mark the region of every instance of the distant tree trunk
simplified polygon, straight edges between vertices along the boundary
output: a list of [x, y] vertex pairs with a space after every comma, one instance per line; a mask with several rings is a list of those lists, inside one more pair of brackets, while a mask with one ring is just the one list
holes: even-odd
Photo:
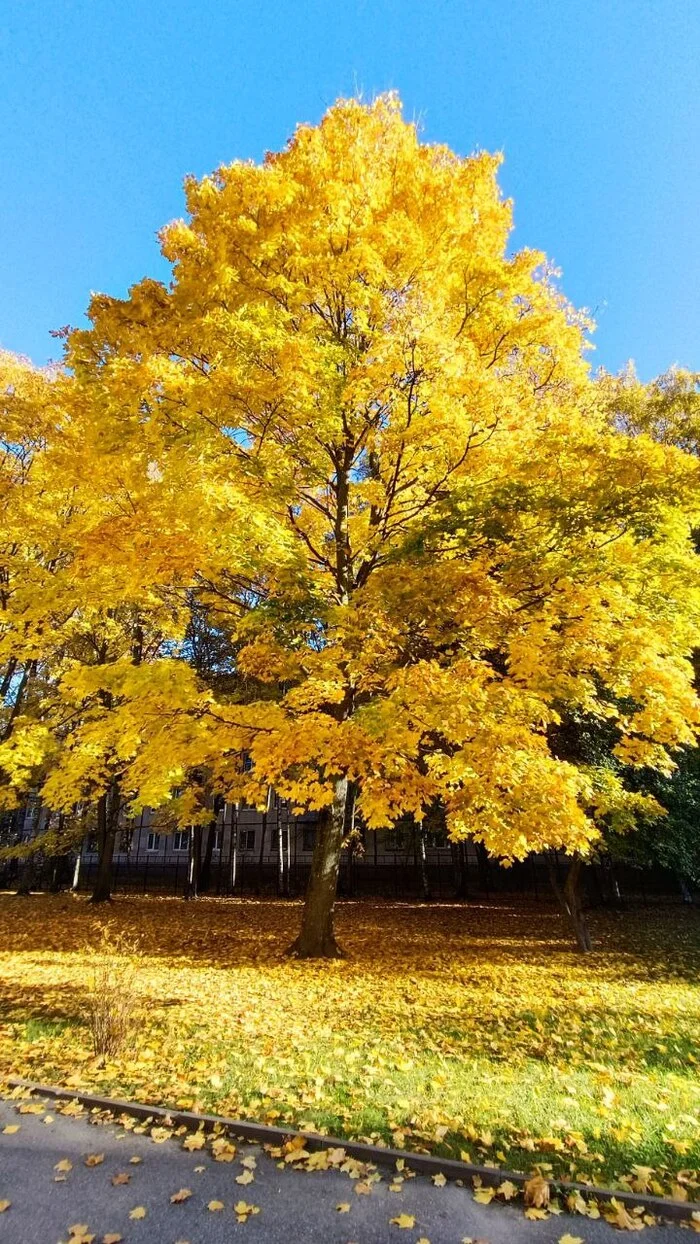
[[[47, 888], [50, 893], [57, 893], [60, 888], [60, 875], [63, 856], [56, 852], [48, 858], [46, 870], [46, 878]], [[65, 822], [65, 814], [60, 812], [57, 819], [56, 832], [57, 845], [63, 835]]]
[[120, 806], [120, 789], [118, 779], [113, 779], [107, 792], [98, 799], [97, 810], [98, 866], [90, 902], [96, 904], [111, 901], [113, 859], [119, 822]]
[[555, 862], [549, 854], [548, 859], [548, 868], [551, 885], [563, 914], [574, 935], [579, 950], [583, 953], [590, 951], [592, 947], [589, 931], [583, 914], [580, 887], [583, 860], [579, 855], [574, 856], [569, 867], [566, 879], [562, 887], [557, 874]]
[[426, 839], [426, 830], [423, 822], [420, 822], [418, 829], [418, 845], [420, 865], [421, 883], [421, 892], [423, 901], [430, 901], [432, 897], [427, 864]]
[[261, 823], [261, 832], [257, 876], [257, 892], [260, 893], [263, 887], [264, 867], [264, 857], [268, 819], [268, 812], [270, 804], [270, 792], [268, 789], [268, 798], [265, 810], [262, 814]]
[[466, 843], [461, 841], [452, 844], [452, 848], [453, 860], [455, 868], [455, 898], [468, 899], [468, 875], [466, 853]]
[[190, 900], [198, 898], [198, 887], [201, 868], [201, 825], [190, 826], [188, 842], [188, 859], [187, 876], [183, 894], [184, 900]]
[[348, 784], [347, 779], [340, 779], [336, 782], [333, 803], [321, 811], [317, 824], [310, 879], [307, 890], [300, 934], [288, 951], [290, 955], [300, 958], [337, 958], [343, 956], [334, 934], [333, 919], [342, 846], [345, 832], [345, 812]]
[[205, 894], [209, 889], [211, 884], [211, 870], [213, 851], [217, 830], [217, 820], [213, 818], [208, 827], [206, 843], [199, 870], [198, 883], [198, 891]]
[[694, 903], [693, 893], [685, 876], [680, 871], [675, 873], [680, 892], [684, 903], [689, 904]]
[[230, 850], [229, 891], [233, 893], [237, 884], [238, 862], [239, 836], [240, 832], [240, 812], [241, 802], [234, 804], [232, 810]]
[[[289, 873], [285, 856], [284, 829], [282, 821], [282, 805], [278, 803], [277, 810], [277, 891], [279, 896], [289, 896]], [[289, 845], [289, 820], [287, 816], [287, 848]]]

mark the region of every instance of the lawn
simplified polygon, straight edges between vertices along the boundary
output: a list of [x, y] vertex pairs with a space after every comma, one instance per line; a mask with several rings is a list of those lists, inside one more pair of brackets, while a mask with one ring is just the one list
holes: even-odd
[[[596, 949], [586, 958], [573, 953], [555, 912], [508, 902], [435, 906], [373, 902], [343, 903], [338, 910], [338, 933], [349, 958], [339, 963], [297, 963], [282, 956], [299, 922], [299, 904], [267, 901], [118, 898], [106, 912], [68, 895], [19, 898], [0, 895], [0, 1072], [126, 1097], [324, 1130], [529, 1170], [539, 1165], [552, 1173], [596, 1182], [633, 1181], [641, 1190], [696, 1195], [700, 1158], [700, 913], [678, 908], [599, 914], [592, 920]], [[135, 971], [141, 1010], [135, 1044], [107, 1062], [94, 1058], [87, 1016], [103, 926], [115, 942], [122, 933], [141, 939]]]

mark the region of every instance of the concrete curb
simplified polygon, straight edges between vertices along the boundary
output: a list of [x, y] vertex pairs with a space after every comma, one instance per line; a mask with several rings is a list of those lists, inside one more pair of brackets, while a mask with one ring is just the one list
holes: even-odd
[[[254, 1143], [280, 1145], [289, 1139], [302, 1137], [308, 1150], [342, 1147], [348, 1155], [360, 1161], [394, 1167], [397, 1160], [402, 1160], [407, 1168], [428, 1175], [441, 1173], [447, 1178], [472, 1182], [476, 1175], [484, 1185], [496, 1186], [507, 1179], [520, 1188], [532, 1176], [506, 1169], [467, 1163], [453, 1159], [374, 1145], [222, 1116], [185, 1111], [86, 1094], [55, 1086], [48, 1086], [16, 1077], [8, 1077], [6, 1083], [15, 1088], [23, 1088], [34, 1094], [56, 1100], [76, 1101], [87, 1108], [118, 1114], [127, 1114], [139, 1119], [167, 1120], [174, 1127], [184, 1126], [194, 1131], [202, 1127], [206, 1131], [222, 1128], [240, 1138]], [[684, 1202], [552, 1178], [551, 1185], [565, 1196], [574, 1192], [603, 1203], [614, 1199], [627, 1209], [643, 1207], [658, 1217], [678, 1221], [689, 1220], [692, 1214], [700, 1211], [700, 1202]]]

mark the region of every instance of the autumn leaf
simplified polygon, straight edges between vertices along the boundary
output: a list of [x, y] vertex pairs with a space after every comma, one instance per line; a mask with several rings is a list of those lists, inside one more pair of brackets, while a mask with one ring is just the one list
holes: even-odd
[[559, 1238], [558, 1244], [585, 1244], [582, 1238], [567, 1233]]
[[137, 1165], [142, 1163], [143, 1159], [137, 1155], [133, 1155], [129, 1160], [130, 1164]]
[[200, 1150], [206, 1145], [206, 1135], [202, 1132], [191, 1133], [184, 1139], [182, 1148], [191, 1152]]
[[164, 1143], [172, 1137], [172, 1129], [160, 1126], [156, 1126], [151, 1129], [150, 1135], [153, 1142], [159, 1144]]
[[2, 1130], [2, 1134], [10, 1135], [15, 1134], [20, 1130], [20, 1124], [7, 1124]]
[[518, 1195], [518, 1187], [509, 1180], [505, 1180], [497, 1187], [497, 1195], [502, 1196], [507, 1201], [509, 1201]]
[[132, 1209], [129, 1214], [129, 1218], [135, 1220], [140, 1220], [145, 1218], [147, 1214], [146, 1208], [142, 1206], [137, 1206]]
[[0, 1213], [2, 1213], [9, 1209], [12, 1204], [10, 1200], [4, 1199], [0, 1199]]
[[84, 1160], [84, 1165], [91, 1168], [101, 1165], [104, 1161], [105, 1153], [96, 1153], [87, 1155]]
[[539, 1174], [526, 1181], [524, 1185], [524, 1197], [525, 1205], [537, 1208], [544, 1208], [549, 1204], [550, 1198], [550, 1190], [548, 1182]]
[[111, 1182], [113, 1186], [118, 1186], [128, 1184], [131, 1178], [131, 1174], [124, 1172], [119, 1172], [112, 1177]]
[[415, 1224], [415, 1217], [408, 1214], [403, 1213], [390, 1219], [391, 1224], [403, 1229], [413, 1228]]
[[207, 1205], [208, 1210], [212, 1212], [222, 1211], [224, 1208], [224, 1204], [222, 1201], [214, 1199], [209, 1201]]
[[235, 1181], [241, 1185], [248, 1185], [254, 1181], [254, 1173], [250, 1170], [244, 1170], [240, 1175], [236, 1176]]
[[102, 1244], [121, 1244], [123, 1238], [121, 1234], [117, 1233], [108, 1233], [102, 1236]]
[[351, 1207], [350, 1203], [343, 1202], [336, 1205], [336, 1210], [340, 1213], [346, 1213], [350, 1212]]
[[524, 1209], [524, 1216], [529, 1220], [545, 1220], [549, 1218], [549, 1213], [547, 1209], [538, 1207], [531, 1206]]
[[487, 1186], [476, 1188], [473, 1193], [473, 1198], [477, 1203], [484, 1204], [489, 1204], [493, 1199], [496, 1193], [496, 1189], [492, 1186]]
[[63, 1158], [54, 1164], [54, 1170], [58, 1172], [65, 1173], [70, 1172], [73, 1168], [73, 1164], [71, 1160], [67, 1158]]
[[445, 1176], [441, 1172], [431, 1175], [434, 1186], [442, 1188], [446, 1185], [447, 1181]]
[[192, 1195], [192, 1191], [186, 1188], [182, 1188], [170, 1196], [170, 1202], [174, 1204], [179, 1204], [188, 1200]]

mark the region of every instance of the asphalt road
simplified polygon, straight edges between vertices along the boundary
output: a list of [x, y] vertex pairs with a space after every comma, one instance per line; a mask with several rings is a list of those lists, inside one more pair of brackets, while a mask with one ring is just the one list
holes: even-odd
[[[176, 1137], [157, 1145], [148, 1134], [137, 1135], [115, 1122], [96, 1123], [87, 1117], [66, 1117], [59, 1112], [60, 1102], [44, 1102], [42, 1114], [19, 1113], [22, 1102], [0, 1100], [0, 1200], [11, 1204], [0, 1216], [1, 1244], [57, 1244], [70, 1239], [69, 1228], [81, 1223], [99, 1244], [105, 1235], [121, 1236], [125, 1244], [223, 1244], [239, 1238], [245, 1244], [414, 1244], [460, 1244], [466, 1237], [478, 1244], [553, 1244], [566, 1234], [580, 1238], [587, 1244], [614, 1244], [614, 1229], [604, 1222], [565, 1214], [534, 1223], [524, 1218], [522, 1206], [476, 1203], [470, 1190], [452, 1183], [437, 1188], [426, 1175], [406, 1179], [399, 1192], [391, 1192], [392, 1172], [378, 1167], [381, 1181], [372, 1183], [369, 1195], [355, 1192], [359, 1181], [336, 1169], [305, 1171], [282, 1168], [260, 1148], [249, 1144], [239, 1145], [233, 1162], [216, 1162], [208, 1150], [187, 1152]], [[644, 1229], [644, 1244], [690, 1244], [693, 1235], [679, 1226], [658, 1226]], [[254, 1180], [242, 1186], [235, 1181], [245, 1170], [241, 1158], [255, 1157]], [[241, 1200], [260, 1209], [240, 1222], [232, 1206]], [[409, 1229], [394, 1225], [389, 1221], [403, 1213], [416, 1220]], [[183, 1188], [192, 1194], [177, 1204], [170, 1199]], [[102, 1161], [87, 1166], [87, 1155], [104, 1155]], [[207, 1209], [210, 1201], [223, 1202], [222, 1210]], [[135, 1220], [129, 1214], [137, 1208], [147, 1212]], [[114, 1185], [112, 1179], [119, 1174], [130, 1178]], [[339, 1212], [337, 1205], [349, 1205], [347, 1212]]]

